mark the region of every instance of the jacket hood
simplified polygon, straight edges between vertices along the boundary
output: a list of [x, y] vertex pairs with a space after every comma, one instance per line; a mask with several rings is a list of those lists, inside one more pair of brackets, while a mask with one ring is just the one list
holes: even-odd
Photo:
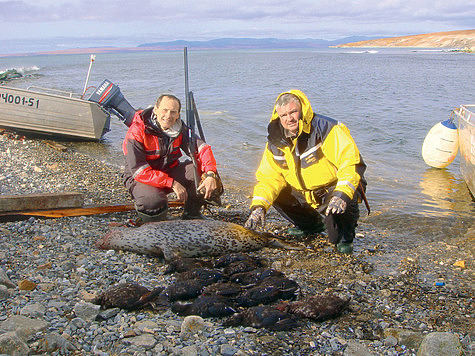
[[[293, 89], [282, 93], [277, 97], [276, 102], [282, 95], [287, 94], [292, 94], [296, 96], [299, 100], [301, 104], [302, 110], [302, 117], [299, 123], [299, 136], [302, 131], [308, 133], [310, 132], [311, 124], [312, 118], [313, 120], [314, 113], [311, 106], [309, 101], [304, 93], [299, 90]], [[273, 113], [271, 117], [270, 122], [280, 119], [277, 113], [275, 103], [274, 106]]]

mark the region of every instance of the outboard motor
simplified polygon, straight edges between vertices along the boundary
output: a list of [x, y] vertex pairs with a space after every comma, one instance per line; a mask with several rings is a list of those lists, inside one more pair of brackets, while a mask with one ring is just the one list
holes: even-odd
[[112, 111], [128, 128], [131, 124], [136, 111], [129, 103], [125, 98], [121, 92], [119, 87], [106, 79], [101, 84], [95, 91], [88, 99], [90, 101], [96, 102], [100, 105], [106, 109]]

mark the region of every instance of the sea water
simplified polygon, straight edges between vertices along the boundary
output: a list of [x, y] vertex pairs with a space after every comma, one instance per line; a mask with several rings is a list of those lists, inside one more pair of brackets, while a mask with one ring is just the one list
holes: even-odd
[[[255, 50], [188, 50], [190, 88], [194, 95], [207, 142], [212, 145], [225, 186], [237, 188], [250, 196], [255, 182], [254, 174], [260, 160], [267, 136], [266, 128], [278, 93], [294, 88], [302, 90], [308, 97], [315, 112], [332, 117], [346, 124], [358, 146], [367, 165], [368, 198], [372, 211], [368, 217], [362, 204], [362, 220], [379, 228], [390, 230], [395, 244], [418, 240], [432, 241], [436, 239], [466, 235], [472, 225], [475, 206], [459, 171], [459, 157], [447, 169], [434, 169], [427, 166], [421, 157], [421, 147], [426, 134], [433, 125], [448, 118], [452, 110], [462, 104], [475, 104], [475, 58], [473, 54], [405, 49], [352, 50], [332, 49], [271, 51]], [[106, 78], [119, 86], [126, 99], [137, 109], [152, 106], [160, 93], [172, 93], [184, 100], [184, 78], [183, 51], [98, 54], [92, 68], [88, 85], [97, 86]], [[0, 71], [13, 68], [24, 71], [25, 77], [7, 84], [23, 88], [32, 85], [82, 93], [90, 61], [89, 54], [79, 55], [58, 55], [0, 58]], [[75, 143], [75, 148], [121, 169], [123, 162], [121, 146], [127, 128], [114, 117], [109, 131], [100, 143]]]

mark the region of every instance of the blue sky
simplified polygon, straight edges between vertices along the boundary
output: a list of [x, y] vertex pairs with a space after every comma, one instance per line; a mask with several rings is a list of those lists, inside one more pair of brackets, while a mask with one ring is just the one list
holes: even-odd
[[145, 42], [170, 41], [179, 39], [190, 40], [206, 40], [225, 37], [252, 37], [259, 38], [272, 37], [289, 39], [296, 38], [315, 38], [331, 40], [356, 35], [386, 37], [475, 28], [475, 2], [471, 0], [311, 0], [145, 0], [117, 0], [113, 1], [95, 0], [0, 0], [0, 53], [14, 53], [39, 50], [49, 50], [93, 46], [135, 46]]

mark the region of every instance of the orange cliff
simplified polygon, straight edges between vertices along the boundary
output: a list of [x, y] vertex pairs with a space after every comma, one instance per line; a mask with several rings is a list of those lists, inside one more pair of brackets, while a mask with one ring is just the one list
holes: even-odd
[[333, 47], [408, 47], [431, 48], [451, 48], [464, 49], [468, 51], [475, 51], [475, 30], [460, 30], [458, 31], [438, 32], [434, 33], [397, 37], [385, 38], [348, 43], [335, 46]]

